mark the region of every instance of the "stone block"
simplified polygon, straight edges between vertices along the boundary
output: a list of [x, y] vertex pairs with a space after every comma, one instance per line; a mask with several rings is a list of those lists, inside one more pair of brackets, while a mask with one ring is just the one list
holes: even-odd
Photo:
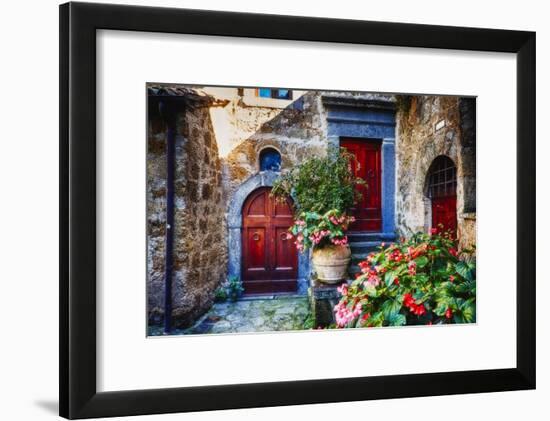
[[327, 284], [320, 282], [317, 280], [310, 280], [309, 296], [311, 312], [314, 322], [314, 328], [325, 327], [335, 323], [333, 308], [338, 302], [340, 298], [340, 294], [337, 289], [344, 281], [337, 284]]

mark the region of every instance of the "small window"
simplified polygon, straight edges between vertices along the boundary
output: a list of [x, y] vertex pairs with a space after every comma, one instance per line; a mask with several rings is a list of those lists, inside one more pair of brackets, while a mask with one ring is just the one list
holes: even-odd
[[292, 90], [288, 89], [281, 89], [263, 88], [259, 88], [255, 91], [258, 97], [268, 98], [281, 99], [292, 100]]
[[456, 188], [457, 184], [456, 173], [456, 168], [453, 161], [449, 158], [445, 156], [439, 156], [431, 164], [428, 174], [428, 197], [432, 199], [443, 197], [456, 196]]
[[276, 150], [272, 148], [266, 148], [261, 151], [259, 156], [260, 164], [260, 171], [274, 171], [278, 172], [281, 168], [281, 157], [280, 153]]

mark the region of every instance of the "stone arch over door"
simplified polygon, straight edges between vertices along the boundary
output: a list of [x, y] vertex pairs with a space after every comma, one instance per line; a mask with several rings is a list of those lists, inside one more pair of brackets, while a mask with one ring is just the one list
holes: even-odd
[[[272, 187], [275, 181], [280, 175], [278, 172], [270, 171], [263, 171], [249, 178], [238, 187], [233, 194], [230, 200], [227, 217], [228, 233], [228, 276], [236, 276], [241, 280], [242, 262], [242, 209], [246, 199], [252, 192], [260, 187]], [[309, 254], [298, 253], [298, 286], [297, 293], [306, 295], [308, 286], [308, 280], [310, 272], [309, 258]]]

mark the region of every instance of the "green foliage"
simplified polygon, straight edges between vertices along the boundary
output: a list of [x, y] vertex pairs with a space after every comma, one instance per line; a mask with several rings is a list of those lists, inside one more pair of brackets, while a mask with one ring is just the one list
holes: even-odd
[[237, 301], [244, 291], [244, 286], [243, 288], [242, 281], [236, 276], [232, 276], [222, 284], [215, 292], [214, 300], [217, 302], [224, 302], [228, 300]]
[[215, 302], [223, 302], [227, 301], [228, 297], [227, 291], [225, 287], [221, 286], [222, 287], [217, 288], [215, 292], [214, 298]]
[[242, 282], [239, 277], [235, 276], [231, 276], [228, 280], [228, 284], [227, 289], [228, 296], [231, 301], [237, 301], [244, 291], [244, 286], [243, 288]]
[[355, 177], [351, 170], [352, 160], [350, 154], [341, 150], [336, 156], [318, 157], [309, 158], [280, 177], [274, 184], [271, 194], [282, 201], [291, 196], [295, 199], [296, 215], [306, 212], [310, 212], [322, 215], [332, 210], [336, 210], [344, 213], [348, 211], [360, 197], [356, 185], [365, 183], [362, 179]]
[[313, 329], [316, 327], [315, 324], [315, 320], [312, 314], [310, 312], [303, 323], [303, 329], [306, 330]]
[[434, 234], [417, 233], [408, 240], [403, 239], [397, 243], [380, 247], [379, 251], [370, 254], [365, 261], [360, 263], [361, 273], [350, 285], [345, 284], [340, 289], [342, 297], [334, 309], [338, 327], [393, 326], [425, 324], [472, 323], [476, 322], [476, 269], [475, 260], [470, 250], [463, 250], [458, 254], [456, 241], [447, 233], [439, 234]]

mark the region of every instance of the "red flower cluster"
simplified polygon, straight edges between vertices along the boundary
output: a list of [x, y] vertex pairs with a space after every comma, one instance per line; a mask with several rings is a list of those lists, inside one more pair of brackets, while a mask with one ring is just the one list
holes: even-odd
[[409, 260], [413, 260], [422, 255], [426, 253], [428, 249], [428, 245], [425, 243], [415, 248], [411, 246], [408, 247], [407, 252]]
[[412, 294], [408, 293], [403, 295], [403, 304], [414, 314], [418, 316], [421, 316], [426, 313], [426, 308], [425, 310], [424, 304], [417, 304], [412, 296]]
[[392, 251], [388, 257], [390, 261], [399, 262], [404, 259], [404, 255], [402, 253], [399, 249], [396, 249]]
[[366, 279], [364, 285], [366, 287], [368, 283], [376, 287], [380, 284], [381, 280], [378, 274], [383, 273], [382, 268], [378, 266], [374, 268], [371, 267], [367, 261], [363, 261], [358, 264], [361, 269], [362, 274]]
[[453, 314], [451, 309], [449, 308], [448, 308], [445, 313], [445, 317], [448, 319], [451, 319], [452, 318], [452, 314]]

